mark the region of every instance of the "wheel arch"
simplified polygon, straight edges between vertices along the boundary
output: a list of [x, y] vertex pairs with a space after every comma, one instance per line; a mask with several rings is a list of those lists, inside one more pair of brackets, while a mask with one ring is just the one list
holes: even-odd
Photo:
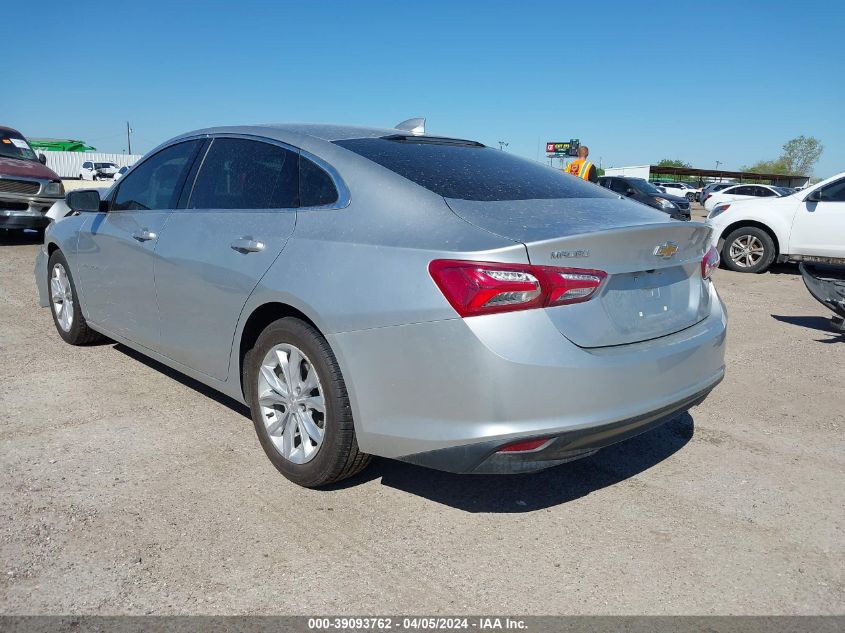
[[748, 219], [743, 220], [739, 220], [725, 227], [721, 234], [721, 240], [726, 241], [728, 236], [737, 229], [749, 226], [761, 229], [765, 232], [772, 238], [775, 248], [775, 259], [779, 256], [781, 252], [780, 241], [775, 231], [769, 226], [761, 222]]
[[262, 331], [273, 322], [286, 317], [295, 317], [307, 323], [316, 329], [321, 335], [325, 337], [319, 326], [307, 315], [295, 307], [285, 302], [266, 302], [256, 307], [245, 321], [238, 344], [238, 378], [241, 394], [248, 403], [248, 395], [245, 390], [243, 378], [244, 364], [245, 357], [249, 350], [253, 348]]

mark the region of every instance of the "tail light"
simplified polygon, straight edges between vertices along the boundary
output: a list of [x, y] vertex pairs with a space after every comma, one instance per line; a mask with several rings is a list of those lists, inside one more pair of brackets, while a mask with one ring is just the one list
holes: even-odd
[[441, 291], [461, 317], [572, 304], [586, 301], [594, 296], [607, 276], [605, 272], [596, 270], [456, 260], [433, 260], [429, 266], [429, 272]]
[[704, 198], [705, 201], [711, 197], [712, 197], [712, 193], [708, 193]]
[[703, 279], [709, 279], [714, 271], [718, 268], [720, 261], [720, 257], [716, 248], [711, 246], [701, 261], [701, 271]]

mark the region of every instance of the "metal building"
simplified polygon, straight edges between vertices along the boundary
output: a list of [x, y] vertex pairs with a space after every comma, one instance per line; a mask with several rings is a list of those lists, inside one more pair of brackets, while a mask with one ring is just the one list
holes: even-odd
[[96, 152], [46, 151], [42, 153], [47, 159], [46, 165], [62, 178], [79, 178], [82, 163], [86, 161], [99, 162], [111, 162], [120, 167], [133, 165], [143, 157], [137, 154], [119, 154]]

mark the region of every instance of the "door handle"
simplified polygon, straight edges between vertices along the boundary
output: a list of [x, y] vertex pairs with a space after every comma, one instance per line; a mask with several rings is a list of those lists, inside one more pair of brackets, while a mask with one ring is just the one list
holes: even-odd
[[132, 237], [137, 240], [141, 242], [152, 240], [154, 240], [157, 238], [157, 234], [146, 229], [138, 230], [132, 233]]
[[259, 252], [264, 250], [265, 244], [248, 236], [233, 240], [230, 246], [232, 249], [242, 253]]

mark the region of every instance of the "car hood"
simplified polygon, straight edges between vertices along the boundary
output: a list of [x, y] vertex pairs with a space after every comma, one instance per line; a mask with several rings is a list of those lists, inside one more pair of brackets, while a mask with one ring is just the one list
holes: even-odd
[[23, 160], [5, 157], [0, 157], [0, 176], [13, 177], [23, 177], [56, 180], [60, 180], [58, 176], [54, 171], [37, 161]]

